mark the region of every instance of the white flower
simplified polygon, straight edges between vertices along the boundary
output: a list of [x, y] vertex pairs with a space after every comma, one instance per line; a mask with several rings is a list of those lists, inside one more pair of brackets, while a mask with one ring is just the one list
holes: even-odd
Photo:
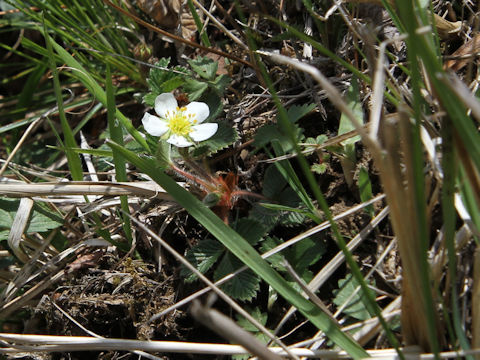
[[178, 147], [187, 147], [192, 145], [196, 142], [203, 141], [209, 138], [215, 134], [218, 128], [218, 124], [214, 123], [209, 123], [201, 124], [209, 115], [209, 110], [208, 105], [202, 102], [192, 102], [185, 107], [179, 108], [177, 101], [172, 93], [163, 93], [156, 97], [155, 102], [155, 110], [157, 117], [146, 112], [142, 119], [143, 126], [148, 133], [154, 136], [162, 136], [167, 139], [167, 142]]

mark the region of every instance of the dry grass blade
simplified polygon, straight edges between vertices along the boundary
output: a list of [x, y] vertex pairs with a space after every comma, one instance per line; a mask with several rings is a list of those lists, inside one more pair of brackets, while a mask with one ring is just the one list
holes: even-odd
[[52, 196], [65, 195], [88, 195], [111, 196], [116, 196], [125, 195], [134, 196], [157, 197], [166, 200], [173, 200], [158, 184], [151, 182], [137, 182], [121, 183], [101, 181], [97, 182], [71, 181], [61, 182], [51, 183], [47, 182], [43, 183], [30, 183], [16, 182], [0, 183], [0, 195], [12, 197]]
[[[125, 339], [100, 339], [91, 337], [38, 335], [5, 333], [0, 333], [0, 339], [5, 347], [0, 348], [0, 353], [8, 354], [26, 352], [52, 352], [105, 350], [132, 351], [136, 350], [165, 353], [179, 353], [221, 355], [227, 355], [248, 354], [243, 347], [236, 345], [165, 341], [144, 341]], [[344, 352], [332, 350], [313, 350], [302, 348], [293, 348], [289, 350], [296, 355], [311, 358], [334, 359], [347, 359], [351, 358]], [[418, 348], [410, 347], [402, 350], [407, 359], [434, 360], [434, 354], [426, 353], [420, 353]], [[396, 351], [392, 349], [368, 350], [368, 352], [372, 359], [396, 359]], [[480, 354], [480, 350], [472, 350], [470, 351], [449, 351], [440, 353], [439, 357], [443, 359], [456, 358], [474, 354]], [[282, 356], [287, 355], [280, 347], [271, 347], [270, 351]]]
[[[290, 239], [270, 250], [261, 255], [265, 259], [293, 245], [306, 238], [329, 228], [330, 224], [327, 220], [311, 229], [304, 232]], [[161, 312], [153, 317], [150, 321], [154, 321], [168, 313], [185, 305], [197, 298], [207, 293], [212, 289], [209, 288], [205, 288], [185, 298], [173, 305], [165, 309]], [[351, 215], [367, 206], [383, 199], [385, 195], [380, 195], [366, 203], [358, 205], [334, 217], [334, 220], [337, 221]], [[215, 286], [219, 286], [228, 281], [240, 273], [248, 269], [245, 265], [233, 273], [227, 275], [215, 282]], [[293, 307], [290, 311], [295, 311]], [[337, 255], [336, 258], [341, 255]]]
[[[134, 223], [135, 223], [150, 236], [155, 240], [185, 266], [194, 273], [204, 282], [222, 299], [236, 311], [244, 317], [260, 330], [266, 336], [277, 343], [289, 354], [288, 348], [276, 337], [269, 332], [269, 330], [253, 317], [232, 299], [227, 295], [204, 275], [191, 264], [171, 246], [160, 237], [154, 233], [138, 220], [130, 216], [129, 216]], [[154, 319], [158, 319], [157, 315]], [[292, 354], [291, 354], [294, 358], [296, 357]]]
[[27, 227], [31, 212], [33, 208], [34, 202], [32, 199], [24, 197], [20, 201], [20, 203], [11, 227], [9, 235], [7, 240], [10, 248], [18, 259], [24, 263], [28, 261], [28, 257], [21, 248], [21, 242], [23, 234]]
[[[266, 56], [279, 63], [286, 64], [309, 74], [327, 91], [327, 95], [331, 102], [343, 113], [347, 116], [369, 150], [379, 170], [391, 213], [390, 217], [397, 237], [403, 265], [404, 277], [402, 299], [402, 328], [405, 341], [410, 344], [417, 343], [427, 349], [429, 348], [428, 327], [425, 298], [417, 295], [423, 293], [421, 261], [421, 247], [420, 231], [418, 226], [415, 202], [414, 179], [411, 149], [412, 141], [410, 137], [410, 122], [407, 111], [404, 112], [398, 128], [395, 118], [387, 118], [381, 131], [384, 136], [386, 145], [383, 149], [377, 140], [371, 137], [356, 119], [335, 87], [314, 67], [296, 60], [280, 55], [262, 51], [258, 51], [259, 54]], [[403, 137], [403, 146], [400, 145], [399, 128]], [[404, 160], [401, 155], [402, 151], [405, 156]], [[404, 175], [404, 165], [407, 171]]]
[[252, 354], [253, 354], [261, 359], [270, 360], [281, 360], [282, 357], [272, 352], [262, 343], [251, 334], [240, 327], [232, 320], [215, 310], [202, 306], [197, 300], [191, 306], [190, 310], [194, 318], [215, 332], [231, 342], [240, 344]]
[[[308, 285], [309, 291], [315, 292], [325, 283], [344, 262], [345, 258], [344, 254], [340, 251], [318, 272]], [[386, 207], [377, 215], [372, 219], [370, 223], [357, 234], [347, 245], [348, 249], [352, 251], [359, 246], [372, 230], [376, 228], [381, 221], [388, 215], [388, 207]], [[296, 312], [296, 309], [292, 307], [287, 312], [277, 326], [274, 333], [278, 333], [279, 331], [290, 317]]]

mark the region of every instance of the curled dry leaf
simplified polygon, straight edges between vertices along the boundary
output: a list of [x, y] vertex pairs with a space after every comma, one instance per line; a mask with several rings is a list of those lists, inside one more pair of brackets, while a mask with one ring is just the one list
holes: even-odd
[[445, 64], [445, 68], [450, 69], [454, 71], [459, 71], [468, 64], [468, 62], [472, 61], [473, 55], [474, 55], [480, 52], [480, 34], [476, 34], [476, 35], [463, 45], [454, 52], [451, 56], [458, 57], [464, 57], [464, 58], [448, 60]]
[[[463, 23], [460, 21], [452, 22], [447, 20], [436, 14], [434, 14], [436, 28], [439, 36], [441, 39], [445, 40], [458, 35], [461, 32]], [[367, 3], [372, 4], [382, 5], [382, 0], [346, 0], [346, 2], [356, 3], [363, 4]], [[394, 0], [387, 0], [390, 5], [394, 7], [395, 3]]]
[[180, 0], [138, 0], [137, 3], [140, 9], [150, 16], [161, 26], [167, 28], [173, 28], [177, 26], [179, 22], [179, 18], [180, 14], [181, 6]]
[[197, 30], [193, 17], [188, 8], [182, 4], [181, 0], [138, 0], [137, 3], [139, 8], [155, 20], [162, 28], [173, 29], [180, 25], [182, 37], [191, 41]]

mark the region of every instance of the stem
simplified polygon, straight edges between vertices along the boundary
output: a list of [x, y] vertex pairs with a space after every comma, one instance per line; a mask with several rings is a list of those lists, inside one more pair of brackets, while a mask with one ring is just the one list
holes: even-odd
[[172, 163], [171, 165], [170, 163], [172, 170], [173, 170], [178, 174], [183, 177], [190, 180], [203, 187], [207, 190], [207, 191], [212, 192], [216, 190], [216, 187], [206, 182], [200, 178], [196, 177], [193, 175], [183, 170]]

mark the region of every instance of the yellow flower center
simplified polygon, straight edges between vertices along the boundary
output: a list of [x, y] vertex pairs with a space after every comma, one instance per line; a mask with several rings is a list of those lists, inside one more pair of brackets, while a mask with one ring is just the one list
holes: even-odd
[[186, 136], [193, 131], [192, 127], [196, 122], [195, 116], [192, 114], [185, 114], [186, 108], [184, 107], [181, 108], [177, 107], [176, 111], [171, 112], [167, 112], [166, 116], [168, 120], [168, 127], [173, 134], [181, 136]]

